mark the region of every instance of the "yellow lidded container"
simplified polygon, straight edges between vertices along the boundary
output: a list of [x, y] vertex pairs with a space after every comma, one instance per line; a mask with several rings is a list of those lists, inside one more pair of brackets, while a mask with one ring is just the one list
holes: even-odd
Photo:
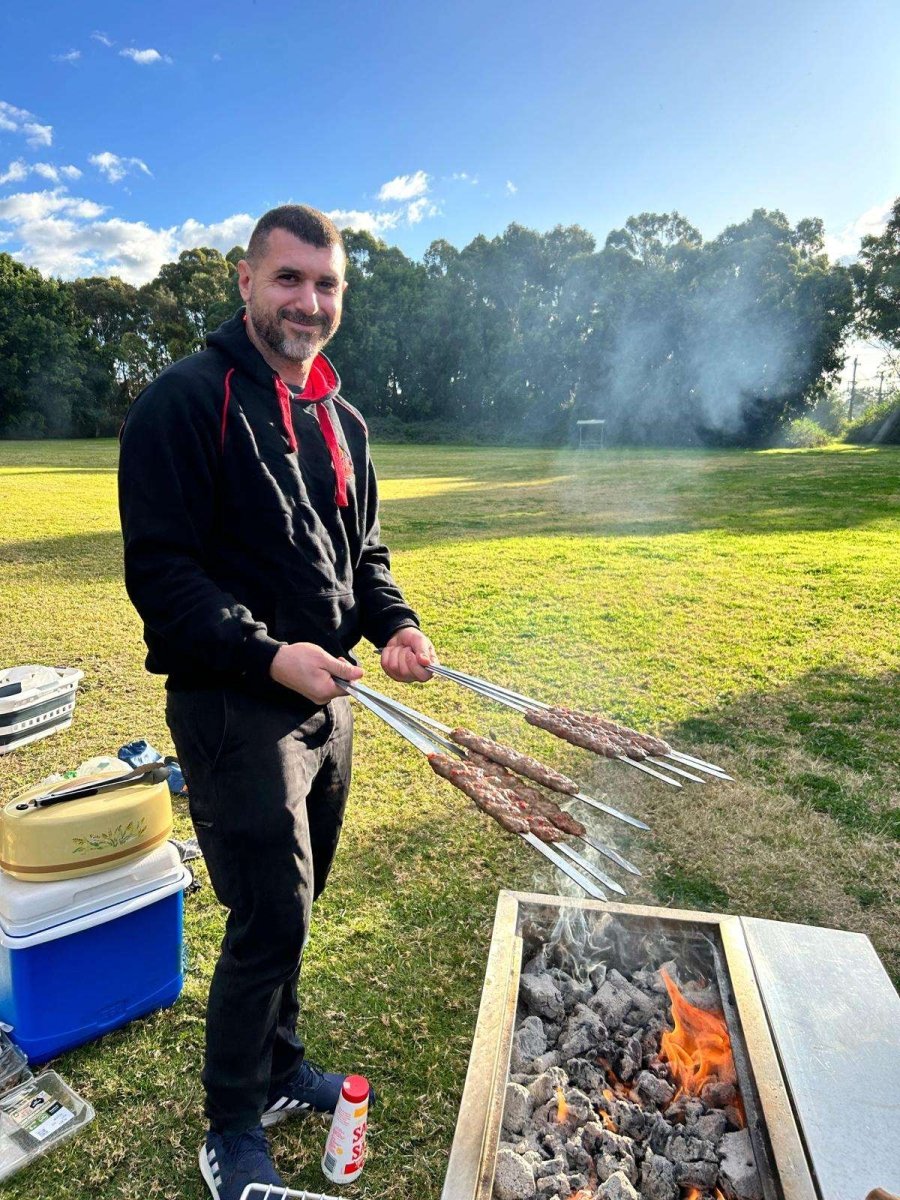
[[[55, 881], [104, 871], [151, 852], [171, 835], [173, 824], [171, 798], [166, 781], [154, 782], [152, 773], [121, 785], [107, 774], [72, 779], [57, 785], [38, 784], [5, 804], [0, 812], [0, 868], [15, 878], [35, 882]], [[97, 794], [67, 799], [58, 798], [67, 791], [79, 791], [94, 785], [105, 785]], [[54, 801], [45, 806], [34, 802], [53, 791]]]

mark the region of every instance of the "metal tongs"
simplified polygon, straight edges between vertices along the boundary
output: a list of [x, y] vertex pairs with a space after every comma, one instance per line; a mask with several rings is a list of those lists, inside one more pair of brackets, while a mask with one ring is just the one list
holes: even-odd
[[[698, 758], [671, 749], [663, 758], [650, 756], [640, 762], [623, 755], [617, 755], [616, 760], [657, 778], [679, 789], [682, 784], [656, 768], [662, 767], [667, 771], [693, 782], [702, 783], [707, 781], [684, 769], [686, 766], [717, 779], [726, 781], [732, 779], [722, 768]], [[552, 706], [486, 680], [433, 662], [429, 664], [429, 669], [439, 676], [457, 683], [488, 699], [495, 701], [522, 713], [532, 710], [550, 710]]]
[[108, 792], [124, 787], [139, 781], [157, 783], [165, 781], [171, 775], [169, 766], [161, 762], [154, 762], [137, 767], [125, 775], [113, 776], [100, 781], [94, 779], [82, 784], [76, 778], [55, 789], [16, 805], [17, 810], [45, 808], [57, 804]]
[[[468, 756], [463, 749], [442, 735], [439, 731], [450, 733], [449, 728], [361, 684], [333, 677], [336, 683], [424, 754], [449, 753], [464, 761]], [[593, 898], [607, 900], [607, 896], [588, 876], [621, 895], [626, 895], [625, 890], [610, 876], [595, 866], [564, 842], [546, 844], [529, 831], [518, 835]], [[639, 876], [639, 870], [615, 850], [586, 835], [581, 840], [629, 872]]]

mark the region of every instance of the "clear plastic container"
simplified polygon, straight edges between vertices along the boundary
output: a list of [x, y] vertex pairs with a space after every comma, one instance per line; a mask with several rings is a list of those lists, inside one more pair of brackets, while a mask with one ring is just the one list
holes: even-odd
[[54, 1071], [46, 1071], [0, 1097], [0, 1180], [7, 1178], [39, 1156], [46, 1153], [77, 1132], [92, 1120], [95, 1114], [93, 1108], [66, 1085]]
[[7, 1036], [5, 1032], [0, 1031], [0, 1096], [16, 1087], [31, 1077], [26, 1056]]

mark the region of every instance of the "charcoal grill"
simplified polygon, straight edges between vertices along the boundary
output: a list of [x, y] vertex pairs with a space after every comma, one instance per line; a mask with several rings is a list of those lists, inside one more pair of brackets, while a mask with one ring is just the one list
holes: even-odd
[[607, 903], [503, 890], [499, 896], [482, 998], [442, 1200], [491, 1200], [518, 998], [524, 927], [552, 927], [565, 910], [612, 915], [627, 925], [704, 937], [715, 945], [719, 988], [766, 1200], [862, 1200], [876, 1187], [900, 1193], [900, 1000], [868, 939], [860, 934], [720, 914]]

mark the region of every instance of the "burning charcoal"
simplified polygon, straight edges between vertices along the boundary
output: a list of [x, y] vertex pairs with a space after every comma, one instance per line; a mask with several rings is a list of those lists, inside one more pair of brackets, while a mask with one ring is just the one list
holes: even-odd
[[567, 1072], [572, 1083], [583, 1091], [589, 1094], [593, 1093], [599, 1095], [607, 1085], [604, 1073], [592, 1063], [583, 1058], [572, 1058], [567, 1065]]
[[547, 971], [547, 947], [542, 945], [536, 954], [523, 966], [521, 974], [524, 975], [541, 974]]
[[742, 1110], [738, 1107], [734, 1105], [730, 1105], [723, 1111], [726, 1118], [727, 1126], [732, 1130], [739, 1130], [744, 1126], [744, 1122]]
[[637, 1104], [621, 1099], [616, 1099], [609, 1106], [609, 1114], [616, 1131], [636, 1142], [643, 1141], [647, 1136], [650, 1126], [651, 1116]]
[[578, 1004], [559, 1041], [558, 1050], [564, 1060], [584, 1055], [590, 1052], [596, 1053], [601, 1043], [607, 1036], [607, 1031], [597, 1014], [584, 1004]]
[[528, 1068], [531, 1073], [539, 1075], [546, 1072], [559, 1065], [560, 1061], [560, 1054], [555, 1050], [546, 1053], [535, 1059], [530, 1063]]
[[628, 1041], [618, 1061], [618, 1073], [621, 1079], [627, 1082], [631, 1080], [642, 1065], [643, 1057], [643, 1049], [641, 1040], [639, 1036], [633, 1035]]
[[595, 1166], [599, 1180], [604, 1181], [615, 1172], [624, 1172], [631, 1183], [637, 1182], [637, 1168], [634, 1156], [634, 1143], [628, 1138], [604, 1129], [598, 1145], [595, 1161]]
[[[565, 1152], [570, 1166], [583, 1173], [591, 1173], [593, 1169], [593, 1160], [590, 1154], [584, 1149], [579, 1135], [581, 1131], [577, 1131], [566, 1143]], [[576, 1192], [581, 1189], [575, 1188]]]
[[719, 1177], [719, 1167], [717, 1162], [703, 1161], [693, 1161], [686, 1163], [677, 1163], [675, 1168], [676, 1179], [681, 1187], [691, 1187], [712, 1190]]
[[649, 973], [647, 983], [649, 990], [664, 997], [668, 995], [667, 989], [661, 973], [665, 971], [676, 984], [680, 983], [680, 977], [679, 964], [674, 960], [669, 960], [661, 965], [659, 969]]
[[651, 1101], [659, 1107], [664, 1107], [671, 1102], [675, 1094], [675, 1087], [665, 1080], [653, 1075], [650, 1071], [644, 1070], [638, 1075], [635, 1086], [638, 1093], [644, 1100]]
[[725, 1132], [727, 1121], [725, 1114], [718, 1110], [703, 1115], [698, 1119], [694, 1128], [698, 1136], [716, 1144]]
[[722, 1156], [720, 1167], [720, 1180], [722, 1188], [729, 1200], [761, 1200], [762, 1196], [761, 1182], [757, 1171], [748, 1129], [744, 1128], [738, 1132], [726, 1133], [719, 1144], [719, 1149]]
[[572, 1193], [578, 1194], [586, 1191], [589, 1184], [589, 1179], [588, 1175], [578, 1172], [574, 1173], [570, 1173], [568, 1177], [568, 1183]]
[[591, 1155], [597, 1153], [602, 1143], [602, 1138], [605, 1131], [603, 1124], [598, 1121], [593, 1121], [586, 1124], [581, 1131], [581, 1140], [583, 1148]]
[[565, 1158], [565, 1146], [564, 1131], [557, 1126], [546, 1131], [542, 1138], [542, 1146], [551, 1158]]
[[700, 1094], [701, 1098], [709, 1108], [725, 1108], [735, 1099], [736, 1091], [732, 1084], [716, 1079], [710, 1079], [702, 1088]]
[[674, 1124], [679, 1123], [683, 1124], [687, 1127], [693, 1126], [702, 1115], [706, 1111], [703, 1102], [694, 1097], [682, 1095], [676, 1098], [667, 1108], [666, 1115], [669, 1121]]
[[549, 1177], [555, 1177], [568, 1171], [568, 1160], [566, 1154], [557, 1154], [551, 1159], [543, 1161], [540, 1165], [536, 1167], [534, 1172], [536, 1182]]
[[519, 1025], [514, 1034], [511, 1055], [511, 1070], [515, 1072], [524, 1068], [526, 1064], [544, 1054], [547, 1049], [545, 1027], [538, 1016], [529, 1016]]
[[567, 1012], [571, 1012], [576, 1004], [585, 1004], [593, 994], [593, 988], [588, 981], [581, 982], [560, 969], [552, 969], [548, 973], [554, 981], [562, 994], [564, 1004]]
[[616, 1172], [609, 1176], [596, 1192], [596, 1200], [639, 1200], [638, 1194], [625, 1174], [621, 1172]]
[[646, 1200], [677, 1200], [680, 1190], [676, 1181], [674, 1166], [665, 1158], [659, 1154], [652, 1153], [644, 1160], [641, 1176], [641, 1196]]
[[566, 1121], [570, 1127], [579, 1127], [589, 1121], [595, 1120], [597, 1115], [594, 1109], [591, 1099], [581, 1090], [573, 1087], [566, 1090], [564, 1095], [567, 1111]]
[[569, 1084], [568, 1076], [560, 1067], [554, 1067], [539, 1075], [527, 1089], [535, 1105], [544, 1105], [552, 1098], [555, 1102], [557, 1090], [561, 1087], [564, 1091]]
[[607, 967], [605, 963], [600, 963], [592, 969], [589, 975], [590, 982], [595, 990], [599, 989], [605, 981], [607, 973]]
[[676, 1163], [683, 1163], [701, 1161], [718, 1162], [718, 1156], [712, 1143], [688, 1134], [678, 1133], [670, 1141], [666, 1152], [669, 1159]]
[[520, 980], [520, 997], [530, 1013], [553, 1021], [560, 1020], [566, 1015], [561, 993], [549, 974], [545, 974], [523, 975]]
[[536, 1195], [543, 1200], [549, 1200], [555, 1196], [563, 1200], [571, 1194], [571, 1189], [566, 1174], [558, 1174], [539, 1179], [536, 1183]]
[[650, 1118], [651, 1122], [647, 1133], [646, 1140], [652, 1152], [658, 1156], [664, 1156], [669, 1142], [674, 1132], [673, 1126], [661, 1114], [657, 1113]]
[[504, 1132], [511, 1133], [522, 1133], [532, 1113], [533, 1100], [526, 1088], [516, 1083], [507, 1083], [502, 1127]]
[[532, 1167], [521, 1156], [506, 1148], [502, 1148], [498, 1151], [494, 1180], [494, 1193], [498, 1200], [530, 1200], [536, 1193], [535, 1182]]
[[629, 993], [618, 986], [611, 978], [617, 972], [611, 972], [609, 976], [595, 994], [589, 1003], [591, 1008], [599, 1014], [608, 1030], [614, 1030], [620, 1027], [626, 1015], [632, 1007], [632, 1001]]

